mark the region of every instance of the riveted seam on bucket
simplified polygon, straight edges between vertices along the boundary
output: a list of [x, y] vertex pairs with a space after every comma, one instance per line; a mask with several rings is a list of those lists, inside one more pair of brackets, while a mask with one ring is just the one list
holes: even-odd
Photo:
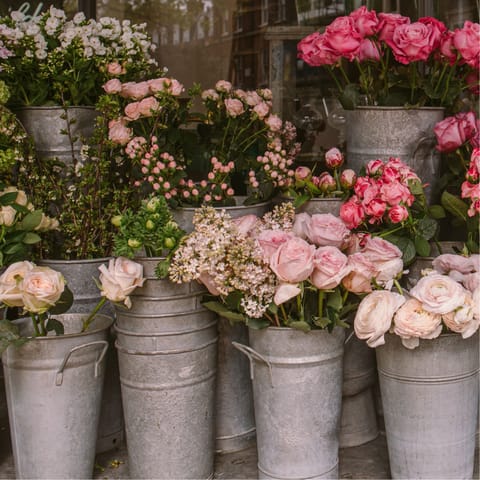
[[422, 377], [418, 376], [412, 377], [399, 375], [388, 372], [378, 367], [378, 372], [385, 377], [394, 379], [399, 382], [406, 383], [422, 383], [437, 384], [452, 383], [456, 383], [474, 376], [478, 375], [480, 369], [478, 368], [472, 371], [466, 372], [462, 374], [440, 377]]
[[257, 465], [258, 470], [263, 473], [267, 475], [273, 479], [284, 480], [301, 480], [316, 479], [321, 477], [324, 478], [330, 478], [325, 476], [337, 470], [339, 464], [337, 459], [337, 462], [330, 470], [316, 474], [312, 476], [306, 477], [287, 477], [281, 476], [277, 474], [272, 473], [261, 467], [259, 463]]
[[132, 355], [149, 356], [160, 355], [179, 354], [192, 352], [208, 348], [210, 346], [217, 343], [219, 337], [215, 337], [214, 339], [195, 348], [183, 349], [168, 350], [154, 351], [144, 351], [130, 350], [123, 347], [119, 344], [118, 339], [115, 343], [115, 346], [118, 350], [120, 352], [127, 355]]
[[[115, 332], [126, 336], [139, 337], [164, 337], [182, 335], [199, 332], [216, 326], [217, 321], [215, 320], [197, 328], [193, 328], [186, 330], [175, 331], [169, 332], [163, 332], [159, 333], [155, 332], [133, 332], [128, 330], [122, 329], [115, 325], [114, 328]], [[173, 317], [170, 314], [169, 317]]]
[[205, 375], [195, 376], [194, 381], [186, 380], [181, 382], [158, 384], [159, 383], [154, 384], [138, 382], [129, 381], [124, 378], [120, 375], [120, 381], [123, 386], [133, 389], [138, 390], [145, 390], [154, 391], [169, 390], [186, 387], [202, 383], [204, 383], [208, 380], [216, 376], [216, 368], [209, 370]]

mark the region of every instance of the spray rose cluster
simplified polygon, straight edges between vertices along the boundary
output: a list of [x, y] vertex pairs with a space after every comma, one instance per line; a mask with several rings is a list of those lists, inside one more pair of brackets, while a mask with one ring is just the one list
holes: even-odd
[[470, 163], [465, 176], [466, 180], [461, 184], [461, 198], [470, 200], [470, 205], [467, 213], [469, 217], [479, 216], [480, 212], [480, 148], [475, 148], [472, 152], [470, 160]]
[[464, 339], [472, 336], [480, 327], [480, 255], [473, 255], [469, 257], [453, 254], [437, 256], [433, 263], [433, 269], [421, 272], [425, 274], [410, 291], [399, 293], [381, 290], [373, 292], [365, 297], [359, 305], [354, 322], [355, 333], [361, 339], [365, 339], [370, 347], [376, 347], [385, 343], [384, 333], [390, 332], [400, 336], [404, 346], [411, 349], [416, 348], [422, 339], [434, 339], [444, 332], [460, 333]]
[[[468, 87], [478, 96], [478, 71], [480, 55], [480, 25], [466, 20], [463, 27], [450, 31], [440, 20], [430, 17], [424, 17], [413, 23], [410, 18], [394, 13], [377, 13], [362, 6], [345, 16], [338, 17], [326, 27], [323, 33], [313, 32], [298, 43], [298, 56], [309, 65], [325, 67], [331, 72], [338, 88], [341, 100], [345, 108], [353, 108], [361, 95], [364, 105], [411, 105], [452, 106], [461, 93]], [[346, 73], [345, 62], [353, 65], [356, 69]]]
[[209, 300], [203, 305], [233, 320], [242, 321], [260, 328], [270, 325], [293, 327], [306, 331], [317, 328], [332, 328], [336, 325], [346, 326], [343, 321], [356, 304], [356, 295], [368, 293], [375, 288], [390, 288], [403, 271], [402, 252], [391, 243], [378, 237], [352, 235], [342, 220], [330, 214], [313, 214], [301, 213], [296, 215], [292, 203], [283, 203], [262, 217], [251, 215], [233, 219], [226, 211], [205, 207], [195, 213], [193, 232], [187, 235], [175, 254], [170, 269], [170, 279], [178, 283], [199, 280], [217, 300]]

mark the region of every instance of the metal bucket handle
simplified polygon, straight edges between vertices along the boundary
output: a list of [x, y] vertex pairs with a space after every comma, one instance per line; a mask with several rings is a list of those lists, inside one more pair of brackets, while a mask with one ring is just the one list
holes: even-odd
[[412, 157], [415, 170], [416, 170], [416, 158], [418, 154], [420, 149], [425, 146], [429, 146], [430, 151], [428, 160], [430, 164], [428, 165], [429, 169], [432, 173], [435, 173], [435, 165], [433, 153], [436, 142], [435, 136], [429, 136], [425, 135], [419, 139], [413, 151]]
[[232, 340], [232, 345], [238, 350], [243, 353], [248, 357], [250, 365], [250, 377], [252, 381], [254, 378], [254, 367], [253, 358], [266, 364], [269, 370], [271, 385], [272, 389], [274, 387], [273, 380], [272, 367], [270, 363], [267, 359], [250, 347], [239, 343]]
[[105, 355], [109, 345], [108, 341], [102, 340], [91, 342], [71, 348], [69, 352], [66, 354], [60, 367], [56, 374], [56, 386], [61, 386], [63, 381], [63, 372], [70, 357], [72, 353], [84, 348], [95, 345], [102, 345], [104, 346], [102, 351], [95, 363], [94, 375], [95, 379], [98, 375], [99, 366]]

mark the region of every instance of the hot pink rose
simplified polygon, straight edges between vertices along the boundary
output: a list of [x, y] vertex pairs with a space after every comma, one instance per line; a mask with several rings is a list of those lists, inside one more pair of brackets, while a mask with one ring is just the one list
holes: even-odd
[[462, 112], [458, 113], [454, 116], [450, 116], [439, 122], [435, 125], [434, 130], [438, 145], [436, 147], [438, 151], [446, 153], [452, 152], [469, 140], [477, 133], [476, 117], [474, 111]]
[[318, 32], [314, 32], [301, 40], [298, 44], [297, 48], [298, 52], [298, 57], [311, 66], [315, 66], [332, 65], [338, 62], [340, 55], [336, 52], [327, 44], [325, 34], [321, 34]]
[[368, 10], [366, 6], [362, 6], [350, 13], [350, 17], [354, 19], [355, 26], [357, 31], [363, 36], [371, 36], [375, 34], [377, 30], [379, 23], [375, 10]]
[[473, 68], [479, 68], [480, 62], [480, 24], [466, 20], [462, 29], [455, 29], [454, 34], [453, 43], [455, 47], [460, 53], [464, 61]]
[[386, 42], [391, 48], [395, 58], [399, 63], [406, 64], [416, 61], [423, 61], [427, 60], [431, 53], [433, 48], [430, 36], [430, 30], [425, 24], [418, 22], [410, 24], [404, 24], [396, 27], [391, 39]]
[[431, 17], [423, 17], [418, 19], [418, 22], [426, 25], [429, 31], [430, 43], [433, 50], [439, 48], [443, 34], [447, 31], [446, 25], [441, 21], [435, 18]]
[[329, 213], [325, 214], [314, 214], [312, 215], [309, 223], [305, 225], [305, 227], [308, 239], [317, 246], [334, 246], [339, 248], [343, 248], [348, 243], [351, 233], [341, 218], [336, 217]]
[[103, 86], [104, 91], [108, 94], [116, 94], [121, 92], [122, 88], [122, 85], [119, 79], [111, 79], [106, 82]]
[[150, 94], [150, 88], [148, 82], [144, 81], [145, 82], [129, 82], [122, 84], [121, 96], [135, 100], [139, 100]]
[[280, 230], [265, 230], [260, 232], [256, 238], [263, 252], [263, 256], [266, 262], [270, 262], [270, 259], [272, 256], [282, 244], [293, 237], [291, 233]]
[[404, 221], [409, 217], [409, 213], [408, 209], [404, 206], [402, 205], [394, 205], [388, 212], [388, 217], [390, 221], [394, 224], [400, 223]]
[[347, 290], [353, 293], [359, 294], [372, 292], [372, 279], [379, 273], [376, 267], [363, 253], [359, 252], [353, 254], [348, 257], [348, 265], [350, 268], [350, 273], [343, 278], [342, 283]]
[[353, 188], [356, 182], [357, 178], [357, 176], [354, 170], [350, 169], [346, 169], [344, 170], [343, 170], [340, 176], [340, 182], [341, 186], [345, 189], [349, 189]]
[[152, 116], [156, 112], [158, 112], [161, 108], [160, 104], [156, 98], [152, 96], [148, 96], [140, 101], [138, 107], [141, 116], [148, 117]]
[[340, 167], [344, 162], [344, 157], [343, 155], [338, 148], [330, 148], [325, 154], [325, 161], [328, 168], [334, 169]]
[[365, 212], [361, 202], [360, 202], [356, 196], [352, 196], [351, 198], [341, 205], [340, 210], [340, 217], [347, 226], [348, 228], [353, 229], [357, 228], [361, 224], [365, 218]]
[[403, 203], [410, 206], [414, 203], [414, 197], [409, 188], [405, 185], [399, 182], [393, 182], [391, 183], [387, 183], [382, 185], [380, 189], [381, 198], [385, 201], [391, 206], [394, 206]]
[[350, 269], [348, 265], [348, 259], [346, 255], [341, 252], [338, 248], [329, 246], [319, 247], [316, 251], [313, 259], [314, 269], [311, 275], [311, 281], [313, 285], [319, 289], [332, 289], [339, 285], [344, 277], [349, 273]]
[[280, 245], [270, 258], [270, 268], [282, 282], [291, 283], [297, 283], [306, 280], [311, 274], [314, 267], [313, 262], [313, 258], [315, 250], [315, 246], [308, 243], [303, 239], [296, 237], [292, 237]]
[[355, 184], [354, 191], [357, 196], [361, 199], [365, 198], [364, 197], [365, 191], [372, 186], [375, 182], [375, 181], [376, 180], [365, 177], [358, 177], [357, 180]]
[[225, 99], [224, 101], [227, 112], [228, 115], [232, 117], [236, 117], [240, 115], [245, 111], [243, 103], [240, 100], [236, 99]]
[[410, 18], [394, 13], [382, 13], [384, 12], [378, 14], [379, 21], [378, 30], [378, 36], [379, 40], [384, 41], [389, 41], [393, 36], [395, 30], [397, 26], [410, 23]]
[[355, 21], [352, 17], [342, 16], [334, 19], [325, 29], [325, 42], [335, 53], [352, 61], [357, 55], [362, 37], [355, 28]]
[[367, 38], [362, 40], [360, 44], [358, 55], [358, 60], [361, 62], [369, 60], [378, 61], [381, 59], [379, 48], [375, 41]]

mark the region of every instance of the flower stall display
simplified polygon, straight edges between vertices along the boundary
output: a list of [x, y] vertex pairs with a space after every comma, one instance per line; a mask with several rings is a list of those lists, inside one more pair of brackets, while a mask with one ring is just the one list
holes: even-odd
[[[63, 275], [50, 267], [36, 265], [28, 261], [20, 261], [10, 265], [0, 277], [0, 301], [3, 305], [20, 308], [26, 316], [13, 321], [1, 320], [0, 342], [6, 385], [8, 409], [16, 474], [17, 478], [90, 477], [94, 469], [95, 451], [106, 365], [106, 352], [109, 346], [108, 333], [113, 321], [112, 317], [97, 313], [98, 307], [89, 313], [67, 313], [73, 299]], [[126, 258], [111, 259], [108, 268], [102, 264], [99, 285], [102, 295], [99, 305], [106, 301], [123, 302], [128, 308], [130, 292], [143, 284], [142, 267]]]
[[[392, 478], [472, 478], [474, 466], [475, 436], [478, 423], [478, 387], [479, 377], [478, 334], [480, 323], [480, 256], [474, 255], [443, 254], [434, 259], [433, 269], [426, 269], [414, 287], [401, 293], [379, 290], [365, 296], [360, 303], [354, 321], [355, 334], [376, 351]], [[444, 453], [447, 446], [452, 454], [446, 460]]]

